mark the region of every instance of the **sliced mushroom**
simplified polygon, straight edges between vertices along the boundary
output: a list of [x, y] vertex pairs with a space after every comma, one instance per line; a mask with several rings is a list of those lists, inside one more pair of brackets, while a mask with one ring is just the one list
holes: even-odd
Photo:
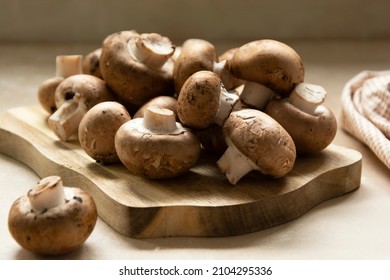
[[239, 100], [239, 96], [234, 93], [229, 93], [224, 87], [219, 76], [214, 72], [203, 70], [194, 73], [188, 78], [182, 87], [178, 98], [177, 109], [177, 113], [181, 123], [185, 126], [196, 129], [204, 129], [216, 122], [221, 127], [231, 111], [233, 111]]
[[103, 44], [100, 59], [100, 70], [103, 78], [109, 87], [114, 91], [117, 96], [119, 101], [126, 106], [140, 106], [152, 98], [161, 95], [171, 95], [174, 93], [173, 82], [173, 71], [174, 63], [171, 57], [174, 53], [175, 47], [168, 38], [155, 33], [150, 33], [139, 34], [134, 31], [122, 31], [111, 35], [106, 38]]
[[195, 165], [199, 157], [200, 151], [200, 144], [197, 138], [190, 130], [183, 127], [180, 123], [176, 122], [174, 114], [171, 110], [154, 107], [150, 107], [146, 110], [143, 118], [136, 118], [122, 125], [117, 132], [115, 139], [115, 145], [117, 153], [124, 166], [134, 174], [140, 176], [157, 179], [170, 178], [175, 177], [186, 172]]
[[25, 195], [18, 198], [12, 205], [9, 212], [8, 221], [8, 227], [12, 236], [20, 246], [29, 251], [40, 254], [55, 255], [66, 253], [74, 250], [79, 247], [85, 242], [92, 232], [97, 220], [97, 210], [93, 198], [81, 189], [73, 187], [63, 187], [62, 179], [58, 176], [49, 176], [41, 180]]
[[122, 124], [130, 120], [131, 118], [125, 107], [119, 103], [114, 101], [105, 101], [93, 106], [83, 117], [79, 125], [78, 136], [80, 144], [84, 151], [93, 159], [100, 163], [106, 164], [120, 162], [116, 152], [114, 140], [117, 131]]
[[50, 128], [58, 137], [61, 141], [67, 141], [71, 136], [77, 132], [80, 121], [87, 111], [95, 105], [104, 101], [111, 101], [115, 99], [114, 95], [103, 80], [94, 76], [85, 74], [81, 74], [68, 77], [57, 87], [55, 94], [55, 100], [57, 108], [57, 111], [49, 117], [48, 122]]
[[238, 78], [246, 81], [242, 92], [240, 96], [244, 102], [258, 109], [262, 110], [274, 94], [284, 96], [288, 96], [296, 85], [304, 81], [304, 68], [302, 60], [296, 51], [289, 46], [281, 42], [274, 40], [268, 40], [264, 39], [250, 42], [240, 47], [235, 51], [232, 59], [230, 65], [233, 75]]
[[295, 87], [289, 98], [275, 98], [265, 107], [265, 112], [272, 117], [286, 129], [294, 140], [298, 154], [316, 152], [323, 150], [332, 142], [337, 132], [337, 121], [333, 112], [327, 107], [323, 103], [327, 94], [324, 88], [318, 85], [306, 83], [301, 83]]
[[294, 165], [296, 157], [296, 151], [294, 143], [291, 137], [284, 128], [268, 115], [258, 110], [252, 109], [243, 109], [243, 110], [232, 112], [223, 127], [228, 147], [226, 151], [217, 163], [220, 170], [224, 174], [231, 184], [235, 185], [241, 178], [252, 170], [256, 170], [276, 178], [284, 176], [291, 171]]

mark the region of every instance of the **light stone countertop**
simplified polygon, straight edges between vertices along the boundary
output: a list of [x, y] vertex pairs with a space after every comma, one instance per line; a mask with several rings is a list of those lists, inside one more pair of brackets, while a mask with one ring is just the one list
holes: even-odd
[[[363, 155], [363, 168], [360, 188], [356, 191], [341, 197], [324, 202], [294, 221], [262, 231], [239, 236], [220, 238], [186, 238], [132, 239], [119, 234], [99, 219], [95, 229], [84, 245], [79, 249], [69, 254], [59, 256], [60, 259], [390, 259], [390, 172], [371, 152], [368, 148], [340, 129], [333, 143], [357, 150]], [[340, 112], [340, 94], [345, 83], [362, 70], [390, 70], [390, 41], [348, 41], [344, 42], [332, 41], [292, 41], [287, 43], [301, 55], [306, 69], [306, 81], [323, 85], [329, 94], [326, 103], [339, 118]], [[38, 104], [36, 93], [39, 83], [55, 74], [55, 54], [85, 54], [98, 46], [90, 45], [14, 45], [1, 44], [0, 49], [0, 113], [13, 107], [34, 105]], [[25, 193], [27, 189], [40, 178], [26, 166], [7, 156], [0, 154], [0, 242], [1, 246], [0, 259], [39, 259], [43, 257], [32, 254], [20, 248], [8, 232], [7, 219], [9, 208], [14, 200]], [[219, 53], [232, 46], [240, 46], [239, 42], [220, 42], [216, 44]]]

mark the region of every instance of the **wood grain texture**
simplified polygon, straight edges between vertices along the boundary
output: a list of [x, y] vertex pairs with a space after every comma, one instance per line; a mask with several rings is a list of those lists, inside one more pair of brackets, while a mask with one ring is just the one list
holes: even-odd
[[18, 160], [30, 167], [41, 177], [52, 175], [62, 176], [65, 185], [80, 187], [92, 195], [98, 207], [98, 213], [102, 220], [124, 235], [136, 238], [149, 238], [179, 236], [201, 236], [206, 237], [238, 235], [257, 231], [287, 222], [299, 217], [323, 201], [340, 196], [355, 190], [360, 186], [362, 157], [359, 152], [334, 145], [317, 154], [298, 157], [293, 169], [286, 177], [278, 179], [269, 178], [256, 172], [250, 173], [235, 186], [230, 185], [214, 163], [219, 159], [212, 155], [202, 155], [200, 162], [186, 174], [177, 178], [157, 181], [134, 176], [120, 164], [108, 165], [98, 164], [88, 157], [80, 147], [76, 138], [66, 143], [59, 141], [46, 124], [47, 115], [39, 106], [15, 108], [1, 114], [0, 121], [0, 152]]

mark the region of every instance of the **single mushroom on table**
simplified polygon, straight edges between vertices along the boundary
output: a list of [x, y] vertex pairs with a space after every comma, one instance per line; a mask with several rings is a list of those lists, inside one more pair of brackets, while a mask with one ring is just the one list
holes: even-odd
[[125, 107], [120, 103], [113, 101], [105, 101], [93, 106], [84, 116], [79, 124], [78, 133], [79, 142], [84, 151], [92, 158], [98, 162], [103, 164], [107, 164], [119, 162], [119, 159], [116, 152], [114, 140], [117, 131], [122, 124], [130, 120], [131, 117]]
[[217, 74], [211, 71], [203, 70], [201, 71], [197, 71], [188, 78], [182, 87], [177, 102], [177, 113], [180, 120], [183, 125], [194, 129], [204, 129], [215, 123], [222, 126], [224, 122], [232, 111], [242, 107], [237, 93], [228, 92], [224, 87], [220, 78]]
[[38, 88], [38, 99], [42, 107], [50, 114], [54, 113], [57, 109], [55, 102], [55, 91], [59, 84], [66, 78], [72, 75], [81, 74], [82, 72], [82, 55], [60, 55], [56, 57], [56, 74], [54, 77], [47, 79], [40, 84]]
[[176, 122], [174, 113], [170, 110], [156, 107], [148, 107], [143, 118], [134, 118], [121, 126], [117, 132], [115, 139], [115, 145], [118, 156], [126, 168], [135, 175], [156, 179], [173, 178], [186, 172], [195, 165], [199, 157], [201, 147], [199, 142], [195, 135], [188, 129], [183, 127], [179, 122]]
[[275, 98], [269, 102], [264, 111], [273, 118], [286, 129], [294, 140], [298, 154], [308, 153], [320, 151], [326, 148], [333, 140], [337, 131], [337, 121], [333, 112], [323, 104], [327, 94], [326, 90], [321, 86], [308, 83], [299, 83], [294, 89], [288, 98]]
[[140, 34], [134, 31], [121, 31], [113, 34], [107, 37], [102, 46], [102, 50], [100, 58], [100, 70], [103, 78], [116, 95], [120, 103], [124, 104], [130, 111], [130, 107], [140, 106], [152, 98], [161, 95], [173, 95], [174, 91], [173, 82], [173, 71], [174, 63], [172, 57], [176, 48], [168, 38], [155, 33], [146, 33]]
[[20, 246], [29, 251], [40, 254], [55, 255], [66, 253], [71, 251], [79, 247], [85, 242], [92, 232], [95, 226], [97, 219], [97, 211], [95, 203], [92, 197], [80, 188], [72, 187], [64, 187], [60, 176], [49, 176], [41, 180], [25, 195], [18, 198], [11, 206], [8, 217], [8, 227], [12, 236]]
[[244, 87], [240, 97], [242, 101], [258, 109], [263, 110], [268, 101], [276, 94], [286, 97], [290, 94], [294, 86], [304, 81], [304, 68], [302, 60], [296, 51], [289, 46], [281, 42], [274, 40], [264, 39], [250, 42], [238, 48], [230, 61], [230, 68], [234, 76], [245, 81]]
[[103, 80], [94, 76], [86, 74], [79, 74], [70, 76], [60, 83], [55, 92], [55, 102], [58, 109], [49, 117], [48, 122], [50, 128], [58, 137], [61, 141], [67, 141], [73, 134], [77, 133], [79, 124], [82, 118], [88, 110], [98, 103], [105, 101], [113, 101], [115, 98], [112, 92]]
[[266, 114], [256, 109], [243, 109], [243, 110], [232, 112], [223, 127], [228, 147], [222, 157], [217, 161], [217, 165], [221, 171], [226, 177], [230, 183], [234, 185], [244, 176], [252, 170], [257, 170], [264, 174], [277, 178], [282, 177], [291, 171], [294, 165], [296, 157], [296, 149], [293, 140], [286, 130], [272, 118]]

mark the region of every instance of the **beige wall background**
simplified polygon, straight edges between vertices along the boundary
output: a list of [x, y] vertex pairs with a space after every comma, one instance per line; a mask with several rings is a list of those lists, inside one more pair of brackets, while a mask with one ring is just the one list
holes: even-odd
[[199, 0], [195, 1], [165, 0], [156, 1], [148, 0], [108, 0], [58, 0], [0, 0], [0, 42], [69, 42], [86, 43], [99, 42], [107, 35], [116, 31], [134, 29], [140, 32], [158, 32], [178, 42], [190, 37], [198, 37], [210, 40], [248, 40], [256, 38], [271, 38], [283, 40], [300, 39], [356, 39], [369, 40], [390, 38], [390, 0], [329, 0], [323, 1], [297, 0], [293, 1], [271, 0], [264, 1], [246, 0]]

